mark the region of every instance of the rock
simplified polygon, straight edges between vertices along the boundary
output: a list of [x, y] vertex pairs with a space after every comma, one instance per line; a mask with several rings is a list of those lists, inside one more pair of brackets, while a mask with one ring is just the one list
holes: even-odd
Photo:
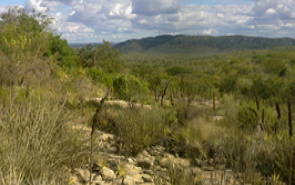
[[109, 143], [114, 140], [114, 135], [102, 132], [99, 132], [99, 138], [98, 136], [99, 140], [100, 140], [104, 142], [108, 142]]
[[161, 146], [155, 146], [149, 149], [149, 153], [154, 156], [162, 156], [165, 151], [165, 148]]
[[135, 185], [136, 184], [134, 180], [131, 176], [126, 176], [123, 181], [123, 185]]
[[113, 185], [113, 183], [109, 182], [105, 182], [103, 181], [99, 183], [94, 184], [96, 183], [91, 184], [94, 185]]
[[134, 164], [134, 160], [131, 158], [129, 158], [127, 159], [128, 163]]
[[146, 182], [153, 182], [153, 178], [149, 175], [147, 174], [143, 174], [142, 177], [143, 181]]
[[97, 184], [102, 184], [103, 182], [102, 177], [101, 176], [96, 174], [97, 175], [93, 175], [92, 178], [92, 184], [96, 185]]
[[204, 166], [203, 165], [202, 170], [207, 171], [214, 171], [214, 167], [210, 166]]
[[153, 166], [153, 162], [152, 161], [143, 159], [144, 160], [139, 160], [137, 163], [137, 165], [145, 169], [149, 169]]
[[121, 177], [116, 179], [111, 183], [114, 185], [122, 185], [123, 183], [123, 178]]
[[150, 175], [154, 175], [154, 171], [152, 170], [143, 170], [143, 173], [146, 174]]
[[202, 171], [201, 169], [197, 167], [194, 167], [191, 169], [193, 174], [195, 175], [199, 175], [203, 172]]
[[68, 184], [71, 185], [80, 185], [81, 184], [79, 178], [76, 176], [71, 176], [69, 179]]
[[138, 154], [136, 158], [137, 160], [137, 165], [145, 169], [149, 169], [154, 165], [155, 157], [151, 156], [148, 152], [144, 150], [142, 153]]
[[131, 164], [126, 164], [124, 167], [125, 174], [128, 175], [132, 176], [135, 175], [142, 173], [142, 169], [139, 167], [137, 167]]
[[112, 180], [116, 178], [116, 175], [113, 170], [110, 169], [106, 167], [104, 167], [101, 169], [101, 173], [103, 180]]
[[[75, 176], [70, 177], [69, 182], [70, 185], [78, 185], [85, 184], [89, 183], [90, 174], [89, 170], [81, 169], [76, 169], [74, 170]], [[91, 177], [93, 185], [94, 184], [101, 184], [103, 181], [101, 176], [93, 173]]]
[[116, 161], [112, 160], [111, 160], [107, 162], [109, 168], [114, 171], [118, 171], [118, 165]]
[[159, 163], [161, 167], [168, 168], [172, 166], [174, 164], [170, 162], [173, 162], [171, 160], [167, 158], [163, 158], [162, 161], [161, 159]]
[[124, 185], [133, 185], [140, 184], [144, 182], [142, 178], [142, 175], [141, 174], [137, 174], [137, 175], [130, 176], [130, 175], [125, 176], [123, 182]]
[[184, 159], [180, 158], [177, 158], [170, 154], [165, 154], [165, 157], [161, 159], [159, 163], [161, 167], [168, 168], [172, 166], [176, 166], [185, 168], [190, 167], [190, 163], [189, 160]]

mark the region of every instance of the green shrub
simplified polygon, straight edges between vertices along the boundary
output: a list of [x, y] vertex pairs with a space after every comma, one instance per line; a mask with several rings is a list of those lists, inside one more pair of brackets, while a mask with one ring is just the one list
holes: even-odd
[[132, 75], [122, 75], [115, 79], [114, 78], [113, 84], [114, 92], [117, 97], [123, 100], [134, 102], [138, 101], [141, 102], [145, 102], [147, 98], [148, 92], [148, 88], [147, 84], [139, 79]]
[[142, 108], [137, 108], [133, 107], [127, 108], [111, 107], [113, 108], [107, 108], [101, 113], [101, 117], [103, 117], [100, 122], [99, 128], [101, 129], [116, 134], [119, 140], [120, 151], [126, 154], [134, 155], [146, 148], [156, 144], [160, 144], [169, 132], [169, 122], [171, 122], [171, 116], [169, 112], [159, 108], [148, 109]]
[[239, 128], [243, 129], [247, 129], [252, 131], [256, 129], [259, 123], [259, 114], [256, 110], [253, 105], [249, 104], [242, 104], [239, 109], [237, 116], [238, 124], [239, 124]]
[[93, 67], [91, 68], [89, 68], [88, 72], [87, 70], [88, 75], [93, 81], [101, 83], [107, 86], [107, 87], [111, 87], [113, 82], [112, 81], [112, 77], [108, 74], [106, 74], [103, 70]]

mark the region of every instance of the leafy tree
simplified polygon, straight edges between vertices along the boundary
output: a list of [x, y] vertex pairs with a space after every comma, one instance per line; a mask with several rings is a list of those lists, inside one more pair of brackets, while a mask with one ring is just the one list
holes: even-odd
[[100, 68], [106, 71], [107, 72], [117, 72], [121, 69], [122, 65], [122, 62], [120, 58], [120, 54], [116, 49], [112, 48], [111, 43], [107, 42], [104, 41], [103, 44], [99, 45], [89, 45], [79, 50], [78, 53], [82, 61], [83, 66], [88, 67], [95, 67]]
[[12, 60], [33, 59], [39, 58], [44, 55], [48, 47], [49, 38], [51, 34], [47, 31], [47, 27], [51, 20], [40, 14], [36, 14], [32, 16], [27, 14], [21, 9], [9, 9], [8, 12], [1, 14], [0, 27], [0, 50], [5, 54]]
[[49, 39], [49, 44], [48, 49], [45, 55], [54, 57], [55, 60], [57, 60], [58, 64], [62, 66], [70, 68], [77, 65], [78, 63], [78, 59], [73, 50], [68, 44], [66, 40], [62, 39], [61, 36], [57, 35], [57, 36], [52, 35]]
[[148, 92], [148, 88], [146, 82], [140, 80], [134, 76], [132, 75], [122, 75], [114, 79], [113, 84], [114, 91], [115, 95], [119, 98], [127, 101], [132, 102], [138, 101], [143, 102], [146, 100]]

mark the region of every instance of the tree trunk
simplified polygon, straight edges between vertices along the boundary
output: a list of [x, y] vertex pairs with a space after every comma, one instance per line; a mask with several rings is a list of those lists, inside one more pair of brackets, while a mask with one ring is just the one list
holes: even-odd
[[216, 112], [216, 98], [215, 93], [213, 90], [212, 99], [213, 107], [213, 111]]
[[280, 105], [277, 103], [275, 103], [275, 107], [277, 115], [277, 119], [274, 126], [274, 131], [276, 135], [277, 133], [280, 122], [281, 118], [281, 112]]
[[293, 173], [293, 150], [292, 141], [293, 133], [292, 116], [292, 106], [291, 102], [289, 102], [287, 103], [288, 111], [288, 121], [289, 137], [289, 143], [290, 141], [289, 145], [290, 149], [289, 156], [289, 175], [288, 184], [291, 185], [292, 185]]
[[288, 102], [288, 121], [289, 133], [290, 139], [293, 135], [293, 131], [292, 118], [292, 106], [290, 102]]
[[174, 100], [173, 94], [171, 94], [170, 97], [171, 106], [174, 106], [175, 105]]
[[100, 103], [96, 109], [96, 111], [92, 118], [91, 128], [90, 139], [90, 145], [89, 168], [90, 173], [89, 178], [89, 185], [92, 185], [92, 181], [93, 163], [93, 137], [95, 130], [98, 126], [99, 123], [100, 125], [100, 113], [102, 110], [104, 103], [108, 97], [110, 90], [108, 90], [105, 96], [101, 99]]
[[263, 107], [261, 115], [261, 126], [262, 130], [265, 130], [265, 111]]
[[255, 101], [257, 110], [261, 109], [260, 108], [260, 103], [258, 97], [255, 96]]
[[164, 102], [164, 98], [166, 95], [167, 91], [169, 87], [169, 81], [164, 88], [161, 94], [161, 105], [162, 107]]
[[281, 111], [280, 106], [277, 102], [275, 105], [277, 115], [277, 119], [280, 120], [281, 118]]

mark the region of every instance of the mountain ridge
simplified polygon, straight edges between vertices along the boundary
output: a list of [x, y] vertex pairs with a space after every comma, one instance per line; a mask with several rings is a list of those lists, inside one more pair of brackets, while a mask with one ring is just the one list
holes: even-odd
[[216, 53], [220, 53], [243, 50], [269, 49], [273, 48], [295, 46], [295, 39], [286, 37], [280, 38], [255, 37], [249, 36], [238, 35], [228, 36], [204, 36], [182, 35], [161, 35], [159, 36], [142, 38], [140, 39], [131, 39], [114, 45], [114, 47], [123, 53], [127, 54], [134, 53], [162, 54], [196, 54], [203, 55]]

